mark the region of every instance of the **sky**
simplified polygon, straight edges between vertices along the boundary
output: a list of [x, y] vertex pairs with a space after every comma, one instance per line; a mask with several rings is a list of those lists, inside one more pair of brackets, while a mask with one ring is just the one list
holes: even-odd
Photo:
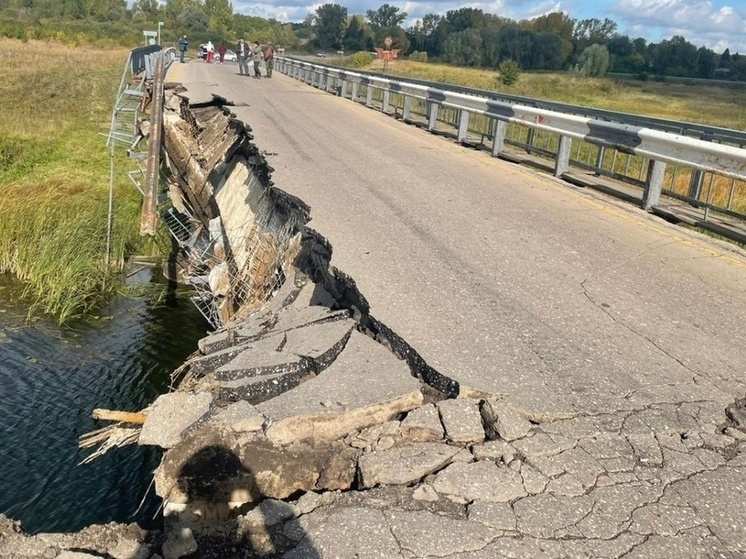
[[[428, 13], [441, 13], [462, 7], [480, 8], [484, 11], [516, 19], [532, 18], [552, 11], [563, 11], [576, 18], [612, 18], [619, 24], [619, 31], [634, 37], [640, 36], [655, 41], [681, 34], [696, 45], [705, 45], [719, 52], [727, 48], [734, 52], [746, 53], [746, 0], [477, 0], [466, 3], [450, 0], [329, 0], [346, 6], [349, 13], [364, 14], [366, 10], [375, 8], [385, 2], [398, 6], [410, 15], [406, 25]], [[241, 13], [266, 17], [273, 17], [281, 21], [301, 21], [309, 13], [314, 11], [323, 1], [315, 3], [311, 0], [233, 0], [234, 10]]]

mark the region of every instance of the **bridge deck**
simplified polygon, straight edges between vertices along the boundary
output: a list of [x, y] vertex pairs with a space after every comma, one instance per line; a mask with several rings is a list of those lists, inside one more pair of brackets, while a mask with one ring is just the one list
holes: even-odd
[[331, 240], [335, 265], [352, 276], [371, 304], [372, 314], [407, 339], [433, 367], [472, 387], [511, 395], [512, 399], [547, 419], [574, 413], [605, 413], [662, 402], [708, 400], [718, 409], [746, 391], [746, 256], [733, 247], [666, 223], [635, 208], [461, 146], [277, 74], [270, 81], [238, 76], [236, 65], [176, 64], [168, 80], [184, 82], [194, 99], [216, 93], [236, 102], [235, 113], [253, 127], [258, 145], [268, 152], [277, 186], [304, 199], [312, 208], [312, 226]]

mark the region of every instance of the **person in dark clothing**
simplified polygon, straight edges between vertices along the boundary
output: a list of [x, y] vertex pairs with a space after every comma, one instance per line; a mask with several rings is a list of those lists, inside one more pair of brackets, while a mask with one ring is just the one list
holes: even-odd
[[224, 43], [223, 44], [222, 42], [218, 48], [219, 59], [220, 65], [224, 63], [225, 52], [226, 54], [227, 49]]
[[269, 43], [263, 47], [263, 55], [266, 68], [267, 77], [270, 78], [272, 77], [274, 50], [272, 43]]
[[185, 55], [188, 48], [189, 43], [186, 34], [179, 40], [178, 44], [180, 53], [180, 62], [183, 63], [185, 62]]
[[248, 44], [241, 38], [236, 48], [236, 54], [238, 59], [239, 69], [239, 73], [242, 75], [249, 75], [248, 63], [250, 56], [250, 49]]

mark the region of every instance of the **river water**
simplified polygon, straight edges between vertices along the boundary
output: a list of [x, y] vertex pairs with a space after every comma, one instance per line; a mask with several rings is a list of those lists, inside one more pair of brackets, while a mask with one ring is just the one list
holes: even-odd
[[[0, 275], [0, 513], [21, 521], [27, 532], [76, 530], [90, 524], [117, 521], [153, 525], [159, 504], [149, 485], [160, 457], [159, 451], [134, 445], [115, 450], [89, 464], [77, 466], [89, 451], [76, 448], [79, 435], [102, 426], [89, 418], [93, 408], [139, 410], [168, 389], [169, 375], [196, 347], [196, 340], [205, 334], [207, 325], [185, 295], [166, 291], [166, 285], [150, 278], [150, 271], [144, 270], [127, 280], [138, 285], [99, 311], [101, 315], [60, 328], [53, 320], [43, 319], [29, 323], [26, 319], [27, 307], [19, 301], [20, 286], [8, 277]], [[145, 505], [135, 514], [146, 493]]]

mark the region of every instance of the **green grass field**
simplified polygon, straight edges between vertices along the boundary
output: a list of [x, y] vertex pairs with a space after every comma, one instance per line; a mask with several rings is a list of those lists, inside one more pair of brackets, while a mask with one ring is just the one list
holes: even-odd
[[[0, 39], [0, 46], [6, 62], [4, 79], [0, 83], [0, 262], [0, 272], [13, 273], [27, 284], [26, 294], [33, 312], [51, 313], [63, 322], [88, 311], [116, 288], [115, 267], [105, 267], [105, 253], [109, 160], [103, 132], [107, 131], [114, 95], [126, 57], [126, 50], [70, 47], [55, 43]], [[121, 177], [115, 187], [115, 224], [113, 262], [120, 262], [125, 253], [140, 242], [137, 230], [141, 196]]]
[[[511, 86], [505, 86], [497, 81], [497, 70], [458, 67], [441, 63], [419, 62], [403, 59], [390, 63], [389, 72], [396, 75], [407, 76], [428, 80], [445, 82], [515, 94], [650, 116], [703, 123], [735, 129], [746, 129], [746, 89], [713, 85], [690, 85], [648, 81], [617, 80], [610, 78], [588, 78], [570, 73], [523, 72], [518, 82]], [[383, 61], [376, 60], [364, 70], [383, 71]], [[335, 59], [318, 59], [323, 62], [334, 63]]]

